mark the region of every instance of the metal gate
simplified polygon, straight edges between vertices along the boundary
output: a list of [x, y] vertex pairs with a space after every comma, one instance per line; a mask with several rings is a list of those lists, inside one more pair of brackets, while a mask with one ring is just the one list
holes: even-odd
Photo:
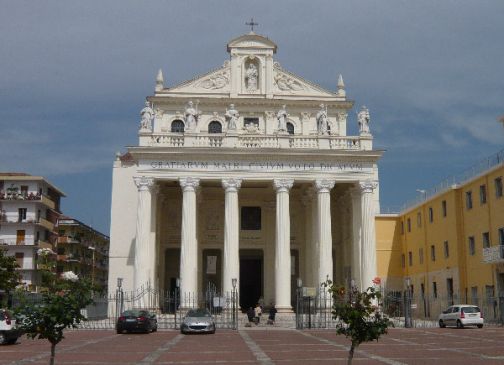
[[332, 307], [333, 299], [331, 294], [323, 288], [310, 288], [304, 287], [298, 289], [296, 295], [296, 328], [299, 329], [324, 328], [336, 328], [336, 322], [332, 317]]

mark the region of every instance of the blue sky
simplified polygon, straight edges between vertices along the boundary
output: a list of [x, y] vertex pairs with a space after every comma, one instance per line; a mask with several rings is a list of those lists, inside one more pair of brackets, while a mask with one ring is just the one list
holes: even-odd
[[[381, 206], [396, 208], [418, 195], [415, 189], [429, 189], [445, 178], [460, 172], [504, 147], [504, 129], [496, 120], [504, 111], [504, 42], [504, 1], [395, 1], [223, 1], [12, 1], [0, 0], [0, 171], [18, 171], [44, 176], [69, 195], [63, 202], [64, 212], [108, 234], [110, 217], [111, 170], [115, 152], [136, 144], [139, 113], [146, 96], [153, 94], [156, 71], [162, 67], [166, 84], [170, 86], [219, 66], [227, 59], [226, 42], [248, 31], [244, 23], [253, 16], [259, 23], [257, 33], [267, 36], [278, 44], [277, 60], [288, 70], [335, 91], [338, 73], [343, 75], [349, 98], [369, 108], [376, 148], [387, 149], [380, 163]], [[349, 119], [348, 134], [357, 134], [355, 114]]]

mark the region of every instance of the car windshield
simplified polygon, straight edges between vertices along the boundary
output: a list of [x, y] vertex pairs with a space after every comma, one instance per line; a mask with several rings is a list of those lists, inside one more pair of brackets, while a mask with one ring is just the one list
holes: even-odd
[[195, 309], [193, 310], [189, 310], [187, 313], [187, 317], [211, 317], [211, 314], [205, 309]]
[[135, 316], [133, 317], [144, 316], [148, 316], [148, 312], [144, 311], [134, 310], [127, 310], [122, 313], [122, 316], [128, 317]]
[[481, 310], [477, 307], [463, 307], [462, 310], [463, 313], [479, 313], [480, 311]]

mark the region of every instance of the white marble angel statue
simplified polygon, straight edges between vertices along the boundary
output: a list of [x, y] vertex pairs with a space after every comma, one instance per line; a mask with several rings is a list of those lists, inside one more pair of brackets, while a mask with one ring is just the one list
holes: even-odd
[[246, 70], [247, 91], [255, 91], [257, 90], [258, 72], [257, 67], [252, 63], [251, 62]]
[[317, 128], [318, 134], [325, 135], [328, 133], [327, 109], [328, 108], [323, 105], [325, 104], [320, 104], [320, 111], [316, 114]]
[[370, 134], [369, 121], [370, 123], [370, 116], [368, 108], [366, 106], [362, 106], [360, 111], [358, 113], [358, 122], [360, 134]]
[[234, 104], [230, 104], [229, 109], [226, 110], [225, 117], [228, 123], [228, 130], [236, 130], [239, 116], [239, 113], [235, 108]]
[[187, 130], [194, 130], [195, 128], [200, 114], [197, 107], [198, 102], [196, 103], [196, 107], [193, 106], [193, 102], [189, 101], [186, 107], [184, 115], [185, 115], [185, 125], [187, 126]]
[[284, 132], [287, 131], [287, 117], [288, 115], [286, 109], [286, 105], [283, 105], [281, 109], [279, 110], [277, 114], [278, 126], [278, 131]]
[[152, 120], [154, 116], [154, 112], [149, 101], [145, 101], [145, 106], [140, 112], [141, 118], [140, 125], [140, 129], [144, 129], [151, 130], [152, 126]]

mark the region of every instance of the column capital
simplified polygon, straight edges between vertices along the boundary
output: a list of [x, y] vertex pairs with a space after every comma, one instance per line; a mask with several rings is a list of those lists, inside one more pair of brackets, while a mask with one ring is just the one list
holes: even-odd
[[225, 190], [227, 192], [237, 192], [241, 185], [242, 180], [240, 179], [229, 178], [227, 179], [222, 179], [222, 186]]
[[154, 186], [154, 178], [143, 176], [134, 176], [133, 179], [138, 191], [146, 191], [151, 190]]
[[294, 181], [293, 179], [274, 179], [273, 183], [274, 187], [277, 192], [277, 193], [282, 192], [287, 192], [292, 188]]
[[369, 180], [365, 180], [367, 181], [359, 181], [358, 186], [360, 189], [361, 193], [372, 193], [378, 186], [378, 185], [377, 181]]
[[335, 183], [335, 181], [333, 180], [322, 179], [320, 180], [316, 180], [314, 185], [317, 191], [317, 193], [329, 193], [332, 188], [334, 187]]
[[200, 179], [191, 177], [187, 177], [183, 178], [179, 178], [179, 182], [181, 187], [183, 191], [194, 191], [198, 188], [200, 183]]

